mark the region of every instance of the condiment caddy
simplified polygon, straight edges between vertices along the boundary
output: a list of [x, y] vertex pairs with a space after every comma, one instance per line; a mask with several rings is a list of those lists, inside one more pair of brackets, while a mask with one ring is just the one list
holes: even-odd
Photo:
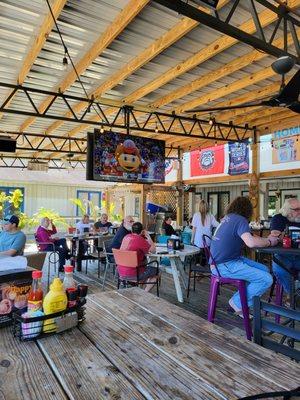
[[65, 266], [65, 277], [63, 282], [58, 278], [54, 278], [49, 291], [44, 297], [43, 293], [41, 280], [42, 276], [42, 271], [33, 271], [32, 276], [33, 280], [31, 289], [28, 295], [28, 304], [27, 313], [15, 312], [13, 315], [13, 334], [21, 340], [35, 340], [44, 336], [59, 333], [72, 328], [83, 322], [85, 318], [85, 308], [87, 289], [87, 285], [77, 285], [73, 278], [73, 266]]

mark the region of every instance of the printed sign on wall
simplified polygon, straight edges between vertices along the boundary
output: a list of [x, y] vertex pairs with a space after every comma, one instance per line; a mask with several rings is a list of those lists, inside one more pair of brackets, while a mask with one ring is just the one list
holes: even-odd
[[298, 136], [292, 136], [273, 141], [272, 152], [272, 164], [275, 164], [291, 162], [300, 161], [300, 143], [298, 140]]
[[228, 146], [229, 152], [229, 157], [228, 174], [231, 175], [236, 175], [245, 174], [249, 173], [249, 151], [248, 142], [242, 142], [238, 143], [234, 142], [229, 142]]
[[224, 173], [224, 145], [215, 146], [199, 150], [195, 150], [191, 152], [190, 157], [190, 165], [191, 177], [199, 176], [204, 175], [209, 175], [220, 174]]

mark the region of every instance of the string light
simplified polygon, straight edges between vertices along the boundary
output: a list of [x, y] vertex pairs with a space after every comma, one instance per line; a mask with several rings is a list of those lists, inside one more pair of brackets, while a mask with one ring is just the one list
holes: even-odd
[[100, 133], [104, 133], [104, 131], [103, 120], [102, 122], [100, 130]]

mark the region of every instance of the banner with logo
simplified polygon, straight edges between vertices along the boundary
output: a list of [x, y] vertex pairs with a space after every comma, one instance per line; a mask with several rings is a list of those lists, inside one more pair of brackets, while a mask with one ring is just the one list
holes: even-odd
[[224, 145], [215, 146], [199, 150], [195, 150], [190, 153], [190, 165], [191, 177], [207, 175], [221, 174], [224, 173]]
[[172, 182], [177, 180], [177, 175], [179, 166], [178, 165], [179, 162], [176, 160], [169, 159], [165, 159], [165, 181], [168, 182]]
[[238, 142], [240, 143], [232, 142], [228, 143], [229, 158], [228, 173], [230, 175], [236, 175], [245, 174], [249, 173], [249, 152], [248, 141], [244, 142]]
[[300, 161], [300, 141], [298, 140], [298, 136], [291, 136], [277, 140], [273, 140], [272, 145], [272, 164], [276, 164]]

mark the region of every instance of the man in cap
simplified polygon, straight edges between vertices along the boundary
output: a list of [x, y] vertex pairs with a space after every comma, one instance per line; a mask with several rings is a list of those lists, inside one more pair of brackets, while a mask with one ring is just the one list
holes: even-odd
[[19, 223], [19, 218], [15, 215], [9, 215], [4, 218], [3, 225], [3, 230], [0, 234], [0, 256], [11, 256], [22, 255], [25, 246], [26, 238], [25, 234], [18, 229]]

